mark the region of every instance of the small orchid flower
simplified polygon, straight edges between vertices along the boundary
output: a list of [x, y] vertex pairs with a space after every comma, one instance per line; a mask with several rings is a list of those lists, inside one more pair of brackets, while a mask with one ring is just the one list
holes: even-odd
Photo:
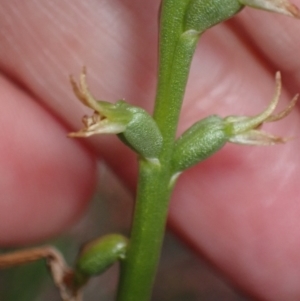
[[255, 116], [250, 117], [242, 116], [229, 116], [224, 119], [225, 125], [225, 130], [229, 135], [229, 142], [241, 144], [252, 145], [271, 145], [286, 142], [287, 139], [269, 134], [259, 129], [265, 123], [277, 121], [282, 119], [288, 115], [294, 107], [296, 103], [298, 98], [298, 94], [291, 100], [289, 104], [284, 110], [276, 114], [272, 114], [277, 106], [282, 88], [280, 72], [276, 72], [276, 90], [273, 98], [268, 107], [261, 113]]
[[71, 76], [70, 79], [74, 92], [78, 99], [85, 105], [94, 110], [93, 116], [84, 116], [82, 120], [84, 125], [84, 128], [77, 132], [73, 132], [68, 135], [70, 137], [88, 137], [97, 134], [117, 134], [119, 138], [140, 155], [145, 158], [150, 159], [156, 159], [160, 153], [163, 139], [158, 127], [151, 115], [141, 108], [133, 106], [122, 100], [118, 101], [114, 104], [108, 102], [96, 100], [89, 91], [86, 81], [86, 71], [84, 67], [80, 77], [79, 86]]
[[70, 78], [74, 93], [81, 102], [88, 107], [94, 110], [93, 116], [84, 116], [82, 120], [84, 128], [77, 132], [70, 133], [68, 136], [71, 137], [88, 137], [95, 134], [118, 134], [124, 132], [132, 114], [126, 109], [128, 105], [124, 102], [120, 101], [115, 104], [103, 101], [98, 101], [93, 97], [88, 88], [86, 81], [86, 70], [87, 69], [83, 68], [80, 78], [79, 84], [76, 83], [72, 76]]
[[274, 97], [266, 109], [261, 113], [255, 116], [230, 116], [223, 118], [217, 115], [213, 115], [199, 121], [192, 126], [178, 138], [175, 144], [175, 148], [173, 154], [173, 168], [175, 172], [180, 172], [204, 160], [222, 148], [228, 142], [247, 145], [256, 145], [260, 146], [271, 145], [287, 142], [286, 138], [275, 136], [265, 132], [260, 129], [264, 123], [277, 121], [282, 119], [288, 115], [295, 106], [298, 96], [297, 94], [285, 109], [277, 114], [273, 114], [278, 103], [281, 91], [281, 77], [279, 71], [276, 74], [276, 87]]

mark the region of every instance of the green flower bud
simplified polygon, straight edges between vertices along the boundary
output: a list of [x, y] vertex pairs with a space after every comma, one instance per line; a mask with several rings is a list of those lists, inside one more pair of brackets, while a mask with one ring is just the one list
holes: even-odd
[[222, 148], [229, 138], [225, 130], [224, 120], [218, 116], [214, 115], [206, 118], [196, 123], [190, 128], [176, 141], [173, 156], [173, 167], [176, 172], [184, 170], [190, 167], [207, 158]]
[[105, 271], [118, 260], [124, 260], [126, 255], [126, 251], [128, 242], [127, 238], [121, 235], [117, 234], [110, 234], [95, 240], [87, 244], [81, 251], [77, 260], [75, 268], [74, 282], [76, 287], [83, 285], [90, 277], [103, 273]]
[[139, 154], [148, 159], [157, 158], [161, 150], [163, 141], [162, 136], [158, 127], [156, 123], [152, 117], [144, 110], [138, 107], [131, 106], [123, 102], [127, 107], [128, 112], [132, 113], [130, 121], [127, 123], [125, 131], [119, 134], [118, 137], [126, 144]]
[[274, 97], [267, 108], [261, 113], [255, 116], [250, 117], [246, 116], [230, 116], [223, 118], [216, 116], [210, 116], [196, 123], [189, 129], [176, 141], [173, 156], [173, 164], [174, 172], [179, 172], [188, 168], [207, 158], [223, 147], [226, 142], [248, 145], [272, 145], [286, 142], [287, 139], [269, 134], [260, 129], [264, 123], [277, 121], [282, 119], [290, 113], [294, 107], [298, 98], [298, 94], [293, 98], [288, 106], [284, 110], [277, 114], [273, 114], [279, 100], [281, 89], [281, 80], [280, 73], [276, 72], [276, 89]]
[[97, 134], [117, 134], [119, 138], [144, 158], [151, 159], [157, 158], [161, 150], [163, 141], [162, 136], [158, 127], [151, 115], [141, 108], [129, 105], [129, 104], [121, 100], [113, 104], [108, 102], [95, 100], [89, 91], [86, 82], [86, 73], [84, 68], [80, 78], [80, 83], [78, 86], [71, 76], [71, 82], [75, 94], [82, 103], [94, 110], [94, 114], [90, 117], [86, 116], [83, 117], [84, 128], [77, 132], [69, 134], [69, 137], [88, 137]]

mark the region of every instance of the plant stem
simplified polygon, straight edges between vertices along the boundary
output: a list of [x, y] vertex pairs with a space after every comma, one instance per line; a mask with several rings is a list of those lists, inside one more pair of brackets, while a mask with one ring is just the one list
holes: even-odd
[[171, 190], [169, 183], [170, 176], [160, 165], [156, 165], [142, 160], [140, 164], [139, 183], [134, 218], [128, 252], [126, 260], [122, 262], [119, 287], [117, 300], [122, 301], [144, 301], [150, 298], [154, 278], [158, 262], [163, 239], [169, 201]]
[[150, 299], [152, 287], [159, 259], [161, 247], [164, 235], [170, 196], [173, 187], [172, 176], [173, 176], [170, 163], [181, 105], [184, 94], [192, 57], [199, 37], [198, 33], [192, 30], [182, 33], [182, 19], [184, 15], [184, 10], [188, 2], [187, 0], [176, 1], [172, 0], [164, 0], [162, 10], [160, 52], [160, 64], [159, 77], [154, 117], [163, 135], [163, 149], [159, 158], [159, 164], [140, 159], [138, 191], [130, 241], [126, 260], [122, 263], [117, 301], [145, 301]]

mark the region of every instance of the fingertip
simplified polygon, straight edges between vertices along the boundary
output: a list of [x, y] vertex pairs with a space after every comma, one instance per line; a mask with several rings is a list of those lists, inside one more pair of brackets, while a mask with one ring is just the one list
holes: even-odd
[[4, 79], [0, 79], [1, 97], [0, 125], [2, 129], [0, 136], [1, 141], [0, 150], [0, 189], [1, 193], [0, 206], [0, 245], [9, 246], [31, 243], [48, 238], [59, 233], [77, 219], [84, 210], [94, 191], [96, 180], [96, 172], [95, 157], [85, 148], [81, 142], [67, 138], [67, 130], [47, 109], [43, 108], [33, 99]]

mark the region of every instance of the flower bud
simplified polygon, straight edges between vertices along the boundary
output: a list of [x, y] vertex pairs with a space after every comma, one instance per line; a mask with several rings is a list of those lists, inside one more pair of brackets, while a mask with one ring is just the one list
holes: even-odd
[[138, 107], [131, 106], [123, 102], [127, 107], [127, 111], [132, 113], [131, 118], [127, 124], [125, 130], [117, 136], [126, 144], [139, 154], [148, 159], [157, 158], [161, 150], [163, 141], [162, 136], [158, 127], [156, 123], [152, 117], [144, 110]]
[[223, 119], [218, 116], [214, 115], [206, 118], [196, 123], [191, 127], [176, 141], [172, 159], [174, 171], [176, 172], [184, 170], [204, 160], [216, 152], [223, 147], [229, 138], [225, 130], [225, 125]]
[[87, 244], [81, 251], [77, 260], [75, 268], [75, 277], [74, 275], [75, 286], [80, 286], [86, 282], [91, 276], [94, 276], [102, 273], [106, 270], [113, 264], [117, 261], [125, 259], [127, 246], [128, 242], [127, 238], [122, 235], [116, 234], [110, 234], [95, 240]]

